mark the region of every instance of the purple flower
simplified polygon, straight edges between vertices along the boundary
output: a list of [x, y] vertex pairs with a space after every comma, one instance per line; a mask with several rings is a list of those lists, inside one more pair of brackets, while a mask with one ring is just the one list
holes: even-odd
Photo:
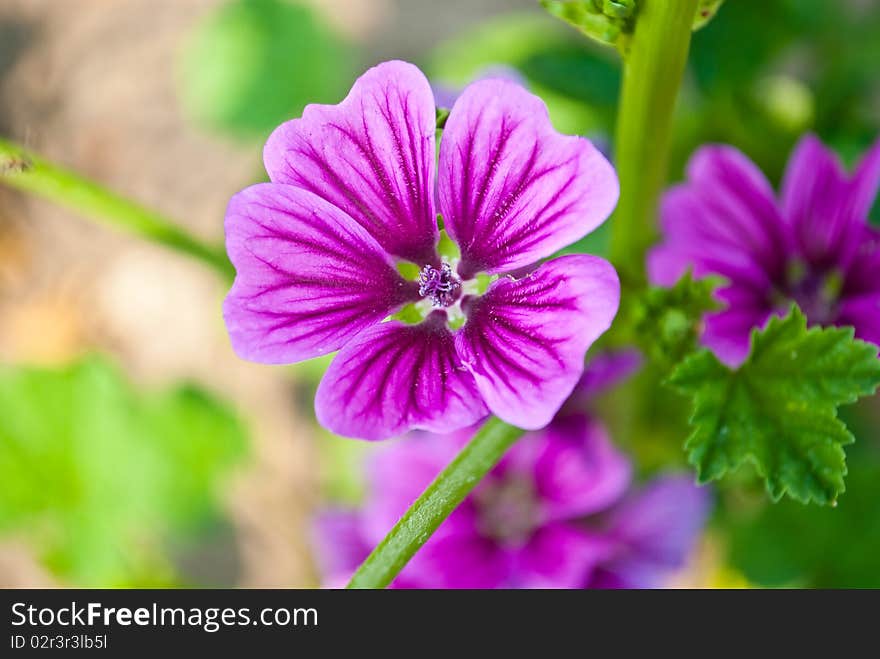
[[866, 222], [880, 182], [880, 139], [871, 148], [849, 177], [836, 157], [813, 135], [803, 138], [790, 158], [778, 201], [765, 177], [742, 153], [729, 146], [707, 146], [696, 152], [688, 165], [687, 182], [668, 191], [661, 203], [661, 220], [665, 242], [648, 254], [649, 277], [655, 284], [670, 285], [691, 266], [696, 276], [718, 274], [727, 280], [717, 294], [727, 308], [708, 315], [702, 340], [724, 361], [735, 367], [748, 355], [750, 329], [763, 326], [772, 314], [784, 314], [795, 301], [813, 325], [853, 325], [857, 337], [880, 345], [880, 232]]
[[[318, 389], [315, 409], [320, 422], [335, 433], [369, 439], [387, 438], [414, 428], [445, 432], [473, 424], [491, 412], [510, 423], [529, 429], [545, 426], [578, 381], [587, 349], [610, 325], [619, 304], [619, 282], [612, 266], [596, 256], [571, 255], [534, 265], [600, 225], [615, 206], [619, 187], [612, 166], [584, 139], [555, 133], [542, 101], [511, 81], [483, 80], [470, 85], [457, 100], [445, 126], [439, 156], [439, 205], [445, 231], [460, 249], [460, 257], [446, 262], [437, 252], [439, 233], [434, 195], [435, 109], [430, 84], [416, 67], [402, 62], [387, 62], [365, 72], [339, 106], [307, 106], [304, 115], [277, 128], [265, 145], [264, 160], [271, 182], [251, 187], [231, 198], [226, 217], [227, 248], [238, 275], [224, 305], [224, 316], [234, 349], [243, 358], [266, 363], [291, 363], [339, 350]], [[411, 303], [423, 321], [411, 325], [389, 318]], [[404, 278], [402, 262], [414, 264], [419, 275]]]
[[[641, 491], [631, 489], [631, 469], [628, 460], [612, 446], [603, 427], [589, 417], [579, 403], [602, 380], [610, 384], [609, 368], [597, 377], [584, 378], [584, 386], [546, 429], [526, 434], [441, 526], [395, 580], [394, 588], [506, 588], [657, 587], [670, 571], [681, 566], [702, 527], [709, 506], [707, 491], [696, 488], [687, 476], [660, 477]], [[391, 445], [375, 455], [369, 471], [369, 496], [361, 511], [328, 511], [319, 518], [316, 535], [317, 555], [327, 586], [341, 586], [433, 478], [447, 465], [471, 433], [460, 432], [453, 436], [424, 435]], [[620, 376], [637, 364], [629, 358], [613, 364]]]

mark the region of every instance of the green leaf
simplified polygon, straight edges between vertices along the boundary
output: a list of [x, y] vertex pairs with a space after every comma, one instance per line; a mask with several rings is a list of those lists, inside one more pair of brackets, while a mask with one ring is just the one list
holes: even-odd
[[219, 520], [216, 499], [232, 466], [241, 459], [247, 442], [241, 426], [228, 408], [192, 386], [154, 394], [138, 394], [105, 360], [94, 357], [60, 370], [7, 366], [0, 368], [0, 495], [0, 533], [27, 539], [50, 569], [63, 578], [83, 586], [162, 585], [175, 582], [174, 570], [163, 546], [172, 534], [185, 537]]
[[880, 456], [877, 448], [859, 440], [859, 451], [851, 450], [846, 496], [841, 498], [839, 506], [833, 509], [801, 505], [789, 500], [752, 510], [747, 506], [731, 511], [725, 525], [730, 535], [730, 561], [750, 582], [765, 586], [797, 586], [815, 588], [880, 588], [880, 505]]
[[669, 365], [676, 364], [695, 349], [705, 313], [719, 307], [712, 294], [720, 282], [714, 278], [694, 279], [689, 271], [671, 288], [650, 287], [636, 303], [634, 322], [637, 342], [643, 351], [656, 362]]
[[[611, 107], [617, 96], [617, 85], [607, 84], [607, 78], [616, 76], [614, 58], [597, 56], [600, 47], [591, 50], [591, 44], [572, 32], [548, 15], [531, 12], [510, 12], [479, 23], [442, 42], [428, 56], [425, 70], [432, 81], [446, 85], [462, 87], [494, 68], [505, 66], [518, 70], [526, 76], [530, 90], [542, 98], [547, 105], [553, 125], [562, 133], [579, 134], [609, 131], [612, 123]], [[564, 65], [560, 68], [555, 61], [557, 53], [569, 53], [573, 51], [598, 62], [598, 66], [611, 69], [611, 73], [604, 72], [598, 85], [581, 85], [571, 82], [577, 75], [593, 75], [596, 71], [572, 70]], [[593, 94], [607, 95], [602, 108], [596, 108], [570, 92], [583, 91], [588, 87]]]
[[700, 483], [717, 479], [746, 462], [753, 464], [774, 501], [786, 494], [799, 501], [833, 505], [844, 488], [846, 469], [844, 446], [854, 441], [850, 432], [837, 416], [837, 407], [873, 393], [880, 382], [880, 365], [876, 346], [854, 339], [852, 328], [807, 328], [805, 316], [795, 305], [785, 318], [773, 317], [763, 331], [753, 330], [751, 355], [736, 371], [725, 366], [707, 349], [694, 354], [679, 365], [667, 381], [692, 400], [693, 412], [690, 420], [693, 430], [685, 445], [689, 460], [697, 469]]
[[238, 137], [263, 139], [277, 124], [300, 114], [307, 103], [337, 103], [346, 92], [353, 78], [351, 49], [319, 19], [314, 10], [304, 5], [283, 0], [231, 0], [208, 15], [198, 27], [183, 53], [179, 88], [184, 107], [195, 120], [212, 128]]

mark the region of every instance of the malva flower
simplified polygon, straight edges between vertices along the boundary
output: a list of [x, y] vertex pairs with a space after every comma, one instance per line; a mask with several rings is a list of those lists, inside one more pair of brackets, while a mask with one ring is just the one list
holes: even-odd
[[[639, 490], [632, 488], [630, 463], [611, 443], [604, 428], [584, 411], [585, 398], [637, 366], [631, 355], [625, 354], [588, 371], [575, 393], [548, 427], [523, 436], [460, 506], [455, 509], [391, 584], [397, 588], [512, 588], [657, 587], [686, 560], [705, 521], [709, 505], [708, 491], [697, 488], [690, 477], [671, 475], [661, 477]], [[458, 432], [454, 437], [424, 434], [382, 448], [369, 465], [367, 498], [361, 510], [326, 510], [316, 522], [316, 556], [328, 587], [343, 586], [356, 568], [414, 500], [453, 457], [470, 433]]]
[[740, 152], [729, 146], [706, 146], [696, 152], [688, 165], [686, 182], [668, 191], [661, 202], [661, 219], [664, 242], [649, 254], [648, 271], [652, 283], [669, 286], [690, 267], [696, 276], [719, 275], [727, 280], [717, 294], [726, 307], [706, 316], [702, 341], [727, 363], [736, 367], [748, 354], [750, 329], [763, 326], [772, 314], [784, 314], [795, 301], [813, 325], [853, 326], [857, 337], [880, 345], [880, 232], [866, 221], [880, 182], [880, 139], [874, 144], [849, 177], [836, 157], [812, 134], [801, 140], [789, 161], [778, 200], [761, 171]]
[[457, 100], [447, 120], [440, 147], [438, 193], [443, 230], [458, 245], [459, 255], [443, 259], [437, 249], [441, 233], [435, 206], [435, 105], [429, 82], [415, 66], [395, 61], [376, 66], [357, 80], [347, 98], [335, 106], [310, 105], [301, 117], [276, 128], [264, 148], [264, 160], [271, 182], [250, 187], [231, 198], [226, 217], [227, 250], [238, 274], [223, 307], [232, 346], [242, 358], [265, 363], [291, 363], [338, 351], [318, 388], [315, 405], [319, 422], [338, 434], [369, 439], [384, 439], [414, 428], [445, 432], [471, 425], [491, 413], [527, 430], [546, 425], [579, 380], [587, 348], [609, 327], [619, 304], [619, 281], [609, 263], [590, 255], [571, 255], [535, 264], [594, 229], [611, 213], [619, 192], [614, 170], [586, 139], [555, 133], [543, 102], [514, 82], [484, 79], [469, 86]]

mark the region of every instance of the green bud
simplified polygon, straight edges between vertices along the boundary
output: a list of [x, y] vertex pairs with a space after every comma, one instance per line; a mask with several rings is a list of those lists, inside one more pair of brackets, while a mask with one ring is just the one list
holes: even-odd
[[552, 15], [568, 23], [590, 38], [601, 43], [623, 48], [632, 30], [637, 7], [637, 0], [540, 0], [542, 6]]
[[714, 17], [724, 0], [700, 0], [698, 6], [696, 14], [694, 19], [693, 26], [694, 31], [698, 30], [705, 26]]

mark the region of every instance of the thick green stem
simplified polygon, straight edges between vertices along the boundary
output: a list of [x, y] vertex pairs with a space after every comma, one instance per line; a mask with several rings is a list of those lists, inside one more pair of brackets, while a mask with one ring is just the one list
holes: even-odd
[[452, 462], [445, 468], [412, 505], [390, 532], [359, 568], [349, 583], [347, 588], [383, 588], [388, 585], [439, 526], [501, 458], [507, 449], [523, 434], [522, 430], [506, 424], [494, 417], [489, 419]]
[[61, 168], [14, 144], [0, 139], [0, 182], [40, 196], [92, 219], [99, 220], [113, 227], [169, 247], [205, 262], [225, 277], [230, 278], [235, 275], [222, 247], [205, 244], [168, 219], [104, 188], [99, 185], [68, 170]]
[[611, 257], [626, 284], [632, 287], [645, 282], [644, 256], [655, 235], [655, 211], [658, 197], [666, 176], [673, 109], [684, 71], [698, 0], [640, 0], [634, 31], [624, 61], [624, 72], [616, 136], [615, 161], [620, 181], [621, 195], [611, 226]]

